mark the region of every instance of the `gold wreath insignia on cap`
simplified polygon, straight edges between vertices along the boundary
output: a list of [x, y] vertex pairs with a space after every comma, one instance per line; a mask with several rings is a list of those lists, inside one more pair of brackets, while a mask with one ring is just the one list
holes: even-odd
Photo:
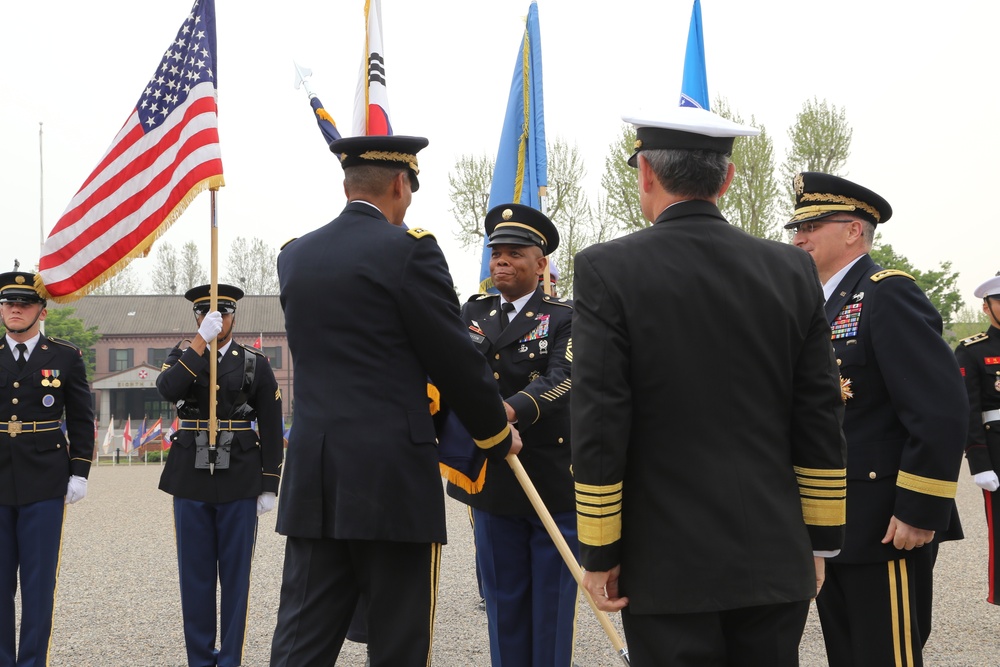
[[19, 275], [15, 277], [15, 282], [18, 284], [23, 284], [25, 283], [25, 279], [24, 277]]
[[513, 211], [510, 209], [505, 209], [502, 213], [502, 219], [506, 221], [509, 221], [513, 216]]
[[804, 182], [803, 178], [801, 174], [797, 174], [794, 178], [793, 184], [796, 195], [801, 195], [804, 190]]
[[634, 144], [634, 150], [639, 150], [642, 146], [642, 140], [637, 139]]

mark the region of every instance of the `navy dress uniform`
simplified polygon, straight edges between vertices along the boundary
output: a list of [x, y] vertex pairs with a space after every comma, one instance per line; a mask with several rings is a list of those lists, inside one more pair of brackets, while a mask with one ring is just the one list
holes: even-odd
[[[45, 301], [34, 288], [34, 274], [21, 272], [0, 273], [0, 313], [8, 333], [0, 341], [0, 665], [44, 667], [48, 661], [65, 505], [84, 497], [94, 449], [94, 421], [92, 400], [81, 351], [71, 343], [39, 334], [39, 324], [45, 313]], [[18, 648], [15, 656], [15, 596], [19, 575], [21, 584], [21, 624]]]
[[[502, 294], [474, 295], [461, 309], [470, 336], [493, 370], [502, 397], [514, 410], [523, 445], [519, 459], [574, 554], [578, 551], [571, 461], [569, 408], [572, 360], [572, 301], [546, 296], [535, 274], [526, 276], [527, 294], [502, 286]], [[487, 614], [493, 666], [571, 667], [579, 587], [509, 466], [487, 464], [483, 490], [473, 494], [449, 482], [449, 495], [473, 507], [476, 553]], [[490, 210], [484, 219], [489, 246], [538, 246], [546, 257], [557, 248], [560, 237], [554, 225], [543, 213], [525, 205], [503, 204]], [[505, 325], [502, 321], [510, 302], [518, 306]]]
[[1000, 468], [1000, 327], [1000, 274], [982, 283], [974, 292], [975, 296], [984, 300], [983, 306], [991, 325], [986, 331], [961, 340], [955, 351], [968, 394], [969, 410], [966, 455], [970, 472], [974, 475], [975, 483], [983, 489], [989, 545], [987, 602], [1000, 605], [996, 588], [1000, 582], [1000, 565], [997, 561], [1000, 530], [995, 521], [1000, 520], [1000, 482], [996, 473]]
[[[189, 667], [237, 667], [242, 663], [253, 552], [256, 536], [259, 507], [278, 491], [283, 454], [281, 394], [267, 359], [258, 350], [231, 341], [232, 323], [228, 334], [223, 330], [217, 372], [217, 393], [209, 390], [209, 348], [200, 354], [192, 347], [175, 347], [166, 358], [156, 384], [162, 397], [177, 404], [179, 428], [171, 437], [170, 451], [158, 487], [173, 496], [184, 633]], [[209, 401], [217, 395], [217, 455], [214, 472], [207, 464]], [[221, 283], [218, 287], [218, 311], [233, 314], [243, 291]], [[190, 289], [184, 296], [193, 302], [195, 313], [206, 314], [209, 308], [209, 284]], [[221, 583], [220, 644], [216, 650], [216, 582]]]
[[701, 109], [667, 109], [662, 120], [625, 119], [637, 125], [637, 155], [632, 158], [649, 189], [639, 194], [651, 226], [615, 240], [593, 245], [576, 254], [574, 268], [572, 455], [584, 582], [602, 586], [609, 601], [628, 597], [622, 614], [632, 665], [798, 664], [797, 650], [810, 599], [816, 595], [815, 553], [840, 548], [844, 519], [844, 444], [839, 422], [842, 406], [817, 273], [808, 255], [795, 248], [751, 236], [728, 223], [715, 203], [719, 191], [698, 200], [666, 190], [645, 151], [673, 150], [678, 160], [697, 161], [706, 153], [728, 154], [736, 136], [756, 133]]
[[[427, 665], [430, 656], [441, 548], [446, 539], [445, 510], [434, 423], [428, 406], [428, 377], [495, 465], [501, 465], [514, 440], [492, 373], [467, 334], [444, 256], [432, 233], [400, 226], [417, 179], [417, 151], [428, 144], [426, 138], [355, 136], [330, 143], [331, 151], [341, 155], [349, 204], [333, 221], [285, 245], [278, 256], [280, 297], [295, 368], [296, 422], [291, 433], [279, 500], [277, 530], [287, 538], [281, 597], [271, 655], [272, 667], [329, 664], [340, 650], [361, 591], [368, 593], [367, 616], [368, 648], [373, 666]], [[388, 171], [389, 185], [376, 182]]]
[[[817, 600], [830, 665], [884, 664], [921, 665], [921, 649], [930, 632], [933, 567], [940, 542], [963, 538], [955, 500], [968, 411], [957, 362], [941, 336], [942, 318], [909, 274], [877, 266], [868, 254], [861, 254], [853, 264], [845, 266], [825, 305], [846, 406], [843, 427], [848, 447], [847, 468], [848, 490], [846, 537], [840, 554], [827, 562], [827, 581]], [[868, 189], [836, 176], [806, 171], [795, 178], [796, 208], [788, 228], [842, 214], [856, 215], [872, 225], [885, 224], [892, 212], [887, 200]], [[906, 552], [883, 540], [893, 518], [920, 529], [934, 531], [933, 542]]]

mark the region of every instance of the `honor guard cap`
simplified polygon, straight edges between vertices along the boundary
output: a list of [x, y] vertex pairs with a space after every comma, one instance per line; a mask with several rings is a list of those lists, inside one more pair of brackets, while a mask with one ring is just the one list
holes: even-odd
[[974, 292], [974, 296], [978, 298], [995, 297], [1000, 297], [1000, 272], [994, 277], [990, 278], [977, 287]]
[[39, 294], [34, 284], [35, 274], [17, 271], [0, 274], [0, 303], [38, 303], [45, 304], [46, 300]]
[[487, 213], [485, 219], [485, 230], [489, 240], [487, 245], [491, 247], [495, 245], [534, 245], [540, 247], [544, 255], [548, 255], [558, 247], [559, 241], [558, 232], [549, 218], [540, 211], [528, 206], [513, 203], [496, 206]]
[[858, 216], [876, 225], [886, 222], [892, 216], [892, 209], [886, 200], [871, 190], [840, 177], [818, 172], [801, 172], [793, 180], [793, 187], [795, 195], [795, 206], [792, 218], [784, 227], [788, 229], [795, 229], [802, 222], [821, 219], [839, 213], [847, 213]]
[[[237, 287], [225, 284], [218, 284], [218, 309], [220, 313], [227, 314], [236, 312], [236, 302], [244, 296], [244, 291]], [[191, 288], [185, 294], [185, 298], [193, 303], [193, 309], [196, 313], [207, 314], [210, 310], [210, 285], [206, 284]]]
[[339, 155], [343, 169], [366, 165], [375, 165], [399, 167], [408, 167], [412, 192], [420, 189], [417, 177], [419, 171], [416, 153], [429, 144], [428, 139], [421, 137], [393, 135], [365, 135], [338, 139], [329, 144], [330, 150]]
[[731, 155], [735, 137], [759, 135], [758, 128], [741, 125], [704, 109], [678, 106], [668, 108], [655, 116], [641, 112], [621, 117], [624, 121], [635, 126], [636, 132], [635, 152], [628, 159], [628, 166], [637, 167], [637, 155], [644, 150], [672, 149], [705, 150]]

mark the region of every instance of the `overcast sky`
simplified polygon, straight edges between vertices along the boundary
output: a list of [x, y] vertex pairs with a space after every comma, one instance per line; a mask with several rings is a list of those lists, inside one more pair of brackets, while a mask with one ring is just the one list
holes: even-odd
[[[994, 160], [1000, 149], [997, 39], [1000, 11], [995, 3], [762, 0], [702, 0], [710, 96], [723, 95], [746, 120], [752, 116], [774, 136], [779, 164], [788, 145], [786, 132], [805, 100], [816, 97], [844, 107], [855, 133], [846, 176], [882, 194], [894, 208], [893, 219], [880, 229], [883, 239], [923, 270], [951, 260], [968, 304], [974, 287], [1000, 269]], [[0, 270], [9, 270], [16, 256], [23, 268], [33, 268], [39, 256], [39, 122], [44, 123], [44, 222], [46, 235], [114, 138], [191, 6], [190, 0], [5, 2], [0, 18], [0, 213], [5, 241], [0, 247]], [[254, 3], [217, 0], [219, 121], [226, 186], [218, 195], [221, 260], [237, 235], [261, 237], [275, 247], [331, 220], [343, 207], [342, 170], [321, 140], [303, 91], [293, 89], [293, 58], [315, 70], [311, 84], [344, 133], [349, 133], [364, 35], [363, 1]], [[427, 136], [431, 145], [420, 153], [421, 186], [406, 217], [408, 224], [432, 230], [441, 242], [461, 293], [470, 295], [478, 281], [478, 253], [461, 251], [454, 240], [447, 176], [460, 154], [495, 154], [528, 1], [448, 2], [441, 0], [382, 0], [389, 108], [396, 133]], [[692, 1], [622, 0], [612, 3], [539, 0], [547, 138], [578, 143], [588, 167], [588, 193], [596, 204], [604, 158], [621, 130], [621, 115], [637, 107], [676, 106]], [[204, 243], [203, 262], [208, 262], [208, 194], [202, 194], [163, 238], [178, 247], [191, 238]], [[145, 273], [153, 267], [152, 259], [132, 264]]]

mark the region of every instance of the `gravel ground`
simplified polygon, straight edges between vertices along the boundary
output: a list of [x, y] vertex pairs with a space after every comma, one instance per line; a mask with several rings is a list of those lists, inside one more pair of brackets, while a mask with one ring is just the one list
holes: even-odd
[[[165, 667], [185, 666], [170, 496], [156, 489], [161, 468], [157, 464], [93, 468], [87, 499], [69, 508], [66, 522], [50, 665], [54, 667], [106, 667], [110, 666]], [[981, 494], [964, 472], [959, 485], [959, 504], [967, 539], [941, 546], [937, 569], [934, 629], [925, 651], [925, 664], [974, 667], [1000, 664], [996, 609], [985, 602], [987, 549]], [[485, 667], [490, 665], [485, 613], [478, 611], [470, 531], [464, 506], [448, 498], [447, 506], [450, 543], [444, 552], [432, 664], [438, 667]], [[262, 516], [256, 550], [245, 661], [246, 667], [266, 666], [278, 600], [284, 541], [274, 530], [275, 512]], [[581, 667], [611, 667], [623, 664], [584, 601], [578, 615], [576, 660]], [[800, 647], [803, 667], [826, 665], [819, 624], [813, 609]], [[364, 665], [364, 646], [346, 641], [338, 665]], [[616, 614], [611, 620], [621, 633], [620, 620]]]

